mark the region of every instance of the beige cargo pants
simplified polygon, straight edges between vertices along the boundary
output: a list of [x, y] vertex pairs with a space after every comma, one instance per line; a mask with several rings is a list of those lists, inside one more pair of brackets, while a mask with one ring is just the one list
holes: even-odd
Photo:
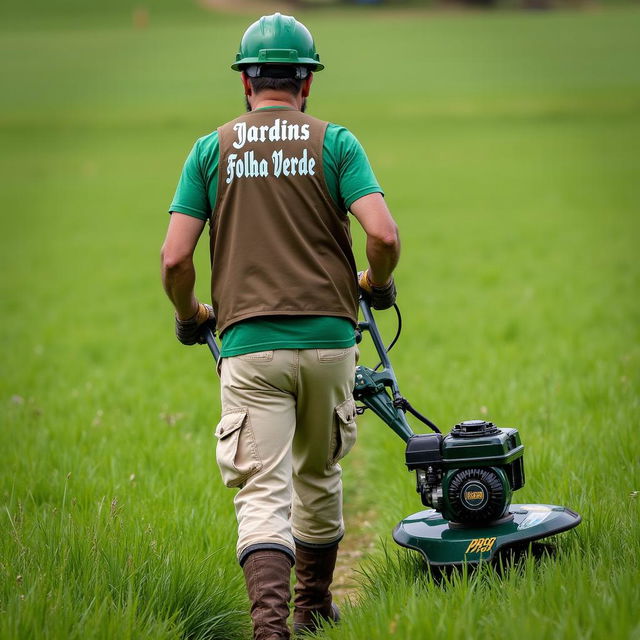
[[237, 555], [240, 562], [252, 551], [263, 548], [276, 548], [295, 553], [295, 539], [307, 545], [329, 545], [339, 540], [343, 534], [341, 469], [338, 463], [354, 445], [356, 437], [355, 404], [352, 394], [357, 351], [356, 346], [344, 349], [310, 349], [265, 351], [221, 359], [219, 366], [221, 380], [222, 416], [216, 430], [217, 443], [216, 456], [225, 486], [239, 488], [234, 500], [238, 525]]

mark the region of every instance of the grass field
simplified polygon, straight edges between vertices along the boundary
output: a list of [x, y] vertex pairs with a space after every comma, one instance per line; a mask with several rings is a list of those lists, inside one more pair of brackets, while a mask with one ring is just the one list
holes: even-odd
[[[640, 638], [639, 283], [640, 11], [634, 7], [587, 13], [437, 15], [419, 12], [307, 13], [327, 69], [316, 77], [310, 113], [350, 127], [365, 145], [403, 236], [403, 258], [396, 274], [406, 329], [392, 357], [405, 396], [447, 429], [460, 419], [486, 416], [503, 426], [518, 426], [526, 447], [527, 484], [515, 500], [566, 504], [584, 515], [581, 527], [554, 540], [555, 553], [538, 561], [529, 556], [500, 576], [490, 568], [437, 581], [426, 574], [414, 556], [394, 546], [389, 533], [399, 519], [421, 508], [411, 476], [404, 470], [402, 442], [372, 416], [361, 418], [359, 442], [344, 465], [347, 526], [340, 581], [360, 585], [343, 604], [344, 623], [320, 636], [331, 640], [461, 638]], [[172, 311], [160, 287], [158, 256], [180, 167], [194, 140], [238, 114], [243, 105], [238, 77], [227, 68], [248, 18], [218, 15], [164, 0], [153, 7], [148, 29], [133, 30], [129, 5], [122, 0], [100, 6], [69, 0], [59, 4], [6, 2], [0, 22], [0, 100], [2, 226], [0, 264], [2, 312], [0, 402], [0, 638], [202, 638], [231, 640], [249, 638], [247, 604], [234, 554], [235, 528], [230, 492], [221, 485], [213, 454], [213, 430], [219, 411], [217, 378], [204, 348], [185, 349], [173, 338]], [[199, 248], [197, 292], [207, 297], [207, 250]], [[379, 314], [387, 335], [393, 331], [393, 314]], [[359, 263], [364, 265], [362, 236], [355, 233]], [[371, 351], [364, 348], [362, 362], [373, 365]]]

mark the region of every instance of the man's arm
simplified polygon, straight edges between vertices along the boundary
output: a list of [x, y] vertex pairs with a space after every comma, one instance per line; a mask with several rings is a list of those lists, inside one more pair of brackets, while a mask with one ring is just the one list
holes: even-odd
[[398, 262], [400, 253], [400, 241], [397, 227], [383, 197], [380, 193], [371, 193], [360, 198], [351, 204], [350, 209], [366, 233], [366, 253], [369, 264], [369, 278], [372, 285], [378, 287], [382, 287], [389, 283], [393, 271]]
[[194, 251], [205, 224], [203, 220], [173, 211], [171, 217], [168, 232], [161, 251], [161, 268], [162, 280], [165, 291], [175, 307], [178, 320], [184, 320], [192, 318], [199, 312], [198, 302], [194, 293], [195, 275], [195, 268], [193, 262]]

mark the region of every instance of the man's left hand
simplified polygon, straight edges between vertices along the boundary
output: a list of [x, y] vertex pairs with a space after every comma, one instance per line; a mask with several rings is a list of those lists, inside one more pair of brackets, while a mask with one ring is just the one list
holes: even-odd
[[201, 340], [203, 324], [215, 319], [214, 311], [209, 304], [198, 303], [198, 310], [193, 316], [185, 320], [180, 320], [176, 314], [176, 319], [175, 329], [177, 338], [183, 345], [193, 345], [197, 343]]

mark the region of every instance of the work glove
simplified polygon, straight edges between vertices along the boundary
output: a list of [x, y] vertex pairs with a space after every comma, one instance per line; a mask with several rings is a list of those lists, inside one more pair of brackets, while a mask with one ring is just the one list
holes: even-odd
[[192, 345], [201, 342], [204, 325], [210, 321], [215, 321], [215, 316], [212, 308], [209, 304], [198, 303], [198, 310], [192, 317], [185, 320], [180, 320], [176, 313], [175, 322], [175, 330], [177, 339], [184, 345]]
[[372, 307], [377, 310], [382, 310], [390, 308], [395, 304], [397, 293], [394, 280], [392, 275], [387, 283], [381, 286], [372, 283], [369, 274], [369, 269], [358, 273], [358, 281], [360, 289], [365, 293], [370, 302]]

